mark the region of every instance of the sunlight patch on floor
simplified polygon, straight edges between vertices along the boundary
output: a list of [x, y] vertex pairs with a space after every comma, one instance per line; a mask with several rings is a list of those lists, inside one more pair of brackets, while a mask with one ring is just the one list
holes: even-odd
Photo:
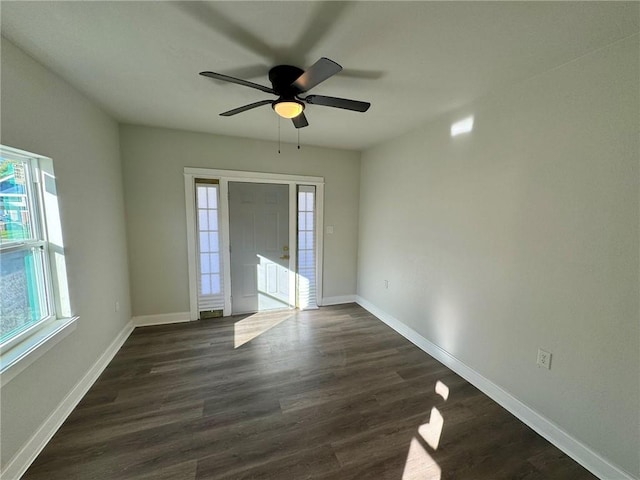
[[418, 430], [419, 434], [434, 451], [437, 450], [439, 443], [444, 423], [444, 420], [441, 414], [436, 407], [432, 407], [430, 418], [428, 423], [421, 425]]
[[439, 380], [438, 380], [436, 384], [435, 389], [436, 394], [440, 395], [445, 401], [448, 399], [449, 393], [449, 389], [446, 384], [445, 384]]
[[[442, 471], [439, 465], [427, 451], [427, 446], [431, 448], [435, 452], [438, 448], [441, 437], [444, 424], [444, 417], [434, 405], [431, 410], [429, 421], [424, 424], [419, 426], [417, 434], [411, 441], [402, 477], [402, 480], [440, 480], [442, 475]], [[435, 392], [446, 402], [449, 396], [449, 387], [438, 379], [435, 386]]]
[[441, 469], [437, 463], [425, 449], [417, 438], [413, 438], [409, 447], [409, 451], [403, 472], [402, 480], [441, 480]]
[[238, 348], [243, 345], [251, 341], [291, 317], [290, 313], [284, 313], [280, 314], [255, 314], [238, 321], [234, 325], [234, 348]]

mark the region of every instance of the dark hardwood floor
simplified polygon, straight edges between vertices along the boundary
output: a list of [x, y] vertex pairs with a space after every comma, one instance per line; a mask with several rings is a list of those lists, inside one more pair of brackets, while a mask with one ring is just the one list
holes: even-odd
[[591, 479], [596, 478], [472, 386], [353, 303], [306, 312], [280, 312], [136, 329], [112, 362], [23, 477], [30, 480], [110, 479], [149, 480], [233, 479], [386, 479], [390, 480], [473, 479]]

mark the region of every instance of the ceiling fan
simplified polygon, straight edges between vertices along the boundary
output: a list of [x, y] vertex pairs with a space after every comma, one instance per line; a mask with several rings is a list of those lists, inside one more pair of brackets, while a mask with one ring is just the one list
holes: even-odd
[[270, 104], [276, 113], [283, 118], [291, 119], [295, 127], [299, 129], [309, 125], [304, 113], [305, 103], [344, 109], [359, 112], [366, 112], [371, 104], [366, 102], [320, 95], [308, 95], [300, 97], [314, 87], [342, 70], [341, 66], [332, 60], [323, 57], [306, 70], [291, 65], [279, 65], [270, 69], [268, 74], [272, 87], [268, 87], [255, 83], [223, 74], [208, 71], [200, 72], [200, 75], [215, 79], [234, 83], [263, 91], [278, 96], [276, 100], [264, 100], [246, 105], [221, 113], [220, 116], [232, 116], [261, 106]]

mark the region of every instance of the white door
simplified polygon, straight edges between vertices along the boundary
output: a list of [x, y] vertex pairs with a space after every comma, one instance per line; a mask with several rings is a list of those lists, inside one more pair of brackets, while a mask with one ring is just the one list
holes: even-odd
[[233, 182], [229, 182], [229, 220], [231, 291], [232, 314], [270, 310], [289, 307], [289, 185]]

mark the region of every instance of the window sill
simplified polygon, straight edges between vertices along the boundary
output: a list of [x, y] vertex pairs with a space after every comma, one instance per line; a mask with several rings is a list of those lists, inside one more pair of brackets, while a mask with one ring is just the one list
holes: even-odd
[[50, 349], [75, 330], [79, 316], [74, 317], [59, 319], [51, 322], [12, 348], [0, 354], [0, 385], [3, 387]]

